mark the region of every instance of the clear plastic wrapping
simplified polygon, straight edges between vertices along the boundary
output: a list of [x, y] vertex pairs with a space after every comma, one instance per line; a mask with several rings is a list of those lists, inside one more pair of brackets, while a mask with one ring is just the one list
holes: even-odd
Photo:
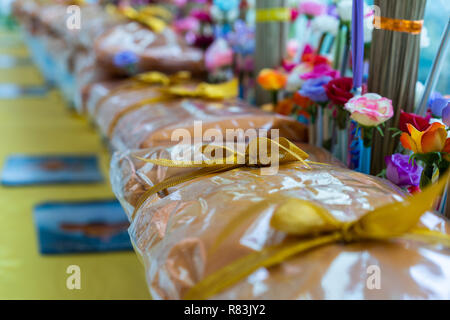
[[95, 48], [99, 63], [111, 70], [123, 75], [129, 74], [129, 67], [120, 66], [115, 63], [115, 56], [122, 52], [132, 53], [137, 57], [137, 61], [133, 66], [133, 72], [137, 73], [147, 71], [158, 71], [170, 74], [182, 71], [189, 71], [194, 74], [200, 74], [204, 72], [203, 52], [199, 49], [187, 45], [186, 41], [174, 32], [170, 27], [166, 27], [161, 33], [156, 33], [136, 22], [129, 22], [129, 23], [117, 25], [106, 32], [96, 39]]
[[[175, 100], [148, 104], [124, 115], [111, 128], [111, 123], [105, 124], [100, 114], [96, 122], [100, 124], [100, 132], [107, 132], [112, 148], [116, 150], [136, 149], [147, 148], [161, 144], [166, 145], [173, 140], [172, 135], [179, 129], [184, 129], [191, 137], [195, 137], [195, 130], [201, 128], [202, 135], [212, 129], [222, 133], [225, 138], [226, 130], [243, 129], [241, 130], [254, 129], [270, 133], [272, 129], [278, 129], [278, 135], [299, 142], [307, 141], [307, 130], [305, 126], [290, 118], [262, 111], [239, 100], [214, 101], [197, 99], [177, 99]], [[107, 110], [105, 114], [105, 119], [113, 119], [114, 110]], [[175, 139], [175, 143], [180, 142]]]
[[[396, 188], [383, 180], [335, 166], [314, 164], [309, 171], [301, 164], [293, 163], [280, 167], [277, 175], [261, 176], [258, 169], [238, 169], [186, 182], [168, 193], [165, 197], [155, 196], [149, 198], [137, 212], [131, 224], [129, 231], [137, 252], [142, 258], [151, 295], [157, 299], [181, 299], [191, 287], [207, 276], [236, 260], [267, 246], [284, 242], [286, 235], [270, 227], [270, 217], [281, 203], [275, 202], [273, 206], [259, 208], [255, 205], [269, 196], [282, 199], [290, 197], [311, 201], [327, 209], [339, 221], [353, 221], [370, 210], [388, 203], [402, 200], [404, 195]], [[338, 243], [319, 247], [297, 255], [272, 268], [260, 268], [243, 280], [215, 295], [212, 299], [450, 299], [450, 251], [439, 246], [426, 245], [407, 240], [384, 242], [361, 242], [349, 244]], [[117, 154], [112, 163], [112, 183], [116, 194], [128, 212], [133, 209], [134, 195], [140, 192], [145, 183], [157, 182], [167, 177], [167, 169], [154, 168], [148, 163], [141, 167], [133, 167], [136, 163], [132, 156]], [[254, 208], [255, 212], [234, 229], [213, 253], [208, 252], [229, 222], [250, 208]], [[420, 224], [428, 228], [449, 234], [450, 228], [446, 220], [428, 211], [422, 216]], [[374, 288], [367, 285], [372, 265], [380, 270], [380, 286]], [[165, 155], [161, 148], [154, 151], [139, 151], [139, 155], [158, 157]]]
[[[180, 144], [170, 145], [163, 145], [147, 149], [130, 151], [116, 152], [113, 156], [111, 163], [111, 179], [114, 192], [125, 209], [126, 213], [130, 217], [140, 196], [152, 186], [168, 178], [185, 173], [191, 172], [199, 169], [187, 168], [172, 168], [149, 164], [138, 158], [162, 158], [178, 160], [183, 160], [182, 155], [188, 152], [192, 154], [198, 149], [199, 145], [185, 144]], [[309, 161], [331, 164], [338, 167], [345, 167], [342, 163], [325, 150], [305, 143], [296, 143], [301, 149], [308, 153], [309, 157]], [[162, 195], [169, 194], [179, 189], [183, 185], [179, 185], [168, 189]], [[151, 197], [156, 200], [161, 199], [160, 195], [157, 194]]]

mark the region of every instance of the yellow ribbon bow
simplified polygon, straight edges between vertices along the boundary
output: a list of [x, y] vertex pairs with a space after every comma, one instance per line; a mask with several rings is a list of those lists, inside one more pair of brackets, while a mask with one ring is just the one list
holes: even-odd
[[[434, 200], [443, 190], [449, 178], [448, 172], [438, 183], [431, 186], [420, 193], [406, 198], [402, 201], [388, 204], [367, 213], [355, 221], [351, 222], [342, 222], [336, 219], [324, 208], [314, 203], [296, 198], [281, 199], [277, 196], [273, 196], [248, 209], [237, 217], [240, 222], [252, 215], [256, 214], [263, 209], [278, 202], [279, 206], [272, 216], [270, 223], [275, 230], [282, 231], [288, 235], [287, 239], [282, 244], [267, 247], [258, 252], [252, 253], [228, 265], [206, 277], [190, 289], [184, 297], [186, 299], [206, 299], [235, 284], [261, 267], [269, 267], [274, 266], [297, 254], [325, 245], [339, 242], [348, 243], [367, 241], [387, 241], [397, 239], [406, 239], [430, 243], [437, 243], [450, 248], [450, 235], [424, 228], [417, 227], [420, 218], [424, 213], [432, 208]], [[219, 243], [224, 237], [225, 233], [231, 233], [236, 225], [236, 221], [232, 221], [218, 237], [210, 252], [215, 250], [219, 247]]]
[[94, 116], [97, 116], [100, 106], [112, 96], [123, 91], [144, 88], [150, 85], [162, 85], [177, 84], [184, 81], [191, 79], [191, 73], [187, 71], [181, 71], [169, 76], [163, 73], [154, 71], [144, 72], [132, 77], [131, 81], [117, 87], [104, 96], [97, 102], [94, 113]]
[[201, 146], [200, 152], [203, 159], [199, 161], [182, 161], [166, 159], [148, 159], [137, 157], [136, 158], [146, 162], [161, 166], [181, 168], [200, 168], [199, 170], [178, 176], [171, 177], [153, 186], [140, 196], [131, 217], [132, 220], [140, 208], [149, 197], [163, 190], [200, 177], [227, 171], [242, 167], [259, 167], [270, 166], [274, 164], [284, 164], [299, 161], [308, 168], [309, 167], [306, 161], [309, 155], [287, 139], [281, 138], [275, 140], [260, 137], [251, 140], [243, 153], [224, 146], [208, 145]]
[[146, 26], [156, 33], [161, 33], [165, 29], [167, 25], [166, 21], [170, 21], [172, 18], [172, 14], [166, 9], [160, 6], [147, 6], [143, 7], [138, 10], [130, 6], [119, 7], [119, 8], [115, 10], [124, 16], [129, 19], [140, 23]]
[[232, 80], [224, 83], [217, 84], [201, 83], [192, 88], [192, 86], [184, 85], [175, 85], [164, 88], [161, 90], [164, 92], [171, 95], [183, 97], [199, 98], [214, 99], [224, 99], [235, 98], [238, 94], [239, 86], [237, 78]]
[[111, 137], [117, 124], [122, 117], [131, 112], [139, 109], [145, 106], [145, 105], [169, 101], [179, 97], [201, 98], [215, 100], [222, 100], [236, 97], [238, 93], [238, 83], [236, 79], [230, 81], [222, 84], [216, 84], [200, 83], [194, 87], [176, 84], [190, 79], [190, 74], [186, 72], [181, 72], [172, 76], [167, 76], [158, 72], [148, 72], [135, 77], [136, 82], [126, 85], [111, 92], [100, 100], [96, 106], [95, 114], [98, 114], [99, 106], [103, 104], [107, 99], [119, 91], [144, 87], [150, 84], [161, 84], [170, 83], [166, 87], [159, 88], [161, 95], [154, 97], [141, 100], [125, 108], [115, 115], [108, 128], [108, 136]]

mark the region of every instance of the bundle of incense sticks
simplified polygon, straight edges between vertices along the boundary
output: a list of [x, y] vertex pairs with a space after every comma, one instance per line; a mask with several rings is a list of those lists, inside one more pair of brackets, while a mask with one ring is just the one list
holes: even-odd
[[[393, 133], [387, 129], [397, 127], [401, 110], [408, 112], [414, 112], [415, 89], [417, 80], [420, 46], [420, 34], [380, 29], [374, 28], [371, 48], [368, 87], [369, 92], [374, 92], [392, 100], [394, 108], [394, 117], [386, 123], [383, 138], [379, 133], [374, 134], [371, 173], [376, 175], [384, 168], [384, 156], [393, 153], [398, 140], [391, 137]], [[374, 4], [380, 8], [381, 17], [416, 21], [423, 20], [426, 3], [426, 0], [375, 0]]]
[[[287, 0], [259, 0], [255, 2], [257, 15], [255, 35], [256, 44], [255, 49], [255, 74], [257, 75], [259, 71], [265, 68], [275, 68], [279, 66], [286, 52], [286, 47], [288, 35], [288, 27], [289, 19], [283, 19], [283, 8], [287, 9]], [[256, 104], [260, 105], [271, 102], [271, 93], [264, 90], [259, 86], [257, 86], [256, 93]], [[263, 13], [264, 19], [258, 20], [258, 11]]]

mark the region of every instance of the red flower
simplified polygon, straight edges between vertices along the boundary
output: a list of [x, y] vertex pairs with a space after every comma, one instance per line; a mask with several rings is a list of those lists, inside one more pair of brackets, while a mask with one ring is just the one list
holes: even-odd
[[190, 16], [194, 17], [195, 18], [201, 22], [209, 24], [212, 24], [213, 21], [211, 16], [209, 12], [205, 10], [195, 8], [190, 12]]
[[317, 66], [323, 64], [330, 64], [330, 62], [328, 58], [324, 56], [315, 54], [316, 53], [304, 53], [302, 57], [302, 62], [310, 64], [312, 66]]
[[413, 113], [407, 113], [402, 110], [401, 111], [399, 122], [399, 129], [403, 132], [409, 133], [407, 126], [407, 124], [411, 124], [412, 125], [419, 131], [425, 131], [430, 127], [430, 123], [429, 122], [431, 117], [430, 113], [425, 117], [420, 116]]
[[419, 186], [411, 186], [407, 188], [409, 189], [408, 190], [410, 194], [414, 194], [422, 192], [421, 191], [421, 190]]
[[306, 109], [315, 104], [314, 103], [314, 102], [307, 97], [303, 96], [298, 92], [298, 91], [294, 93], [293, 100], [294, 103], [299, 106], [303, 109]]
[[352, 78], [348, 77], [342, 77], [330, 81], [325, 87], [325, 90], [328, 97], [335, 105], [339, 105], [343, 106], [353, 97], [353, 93], [351, 91], [353, 87], [353, 82]]
[[292, 8], [291, 11], [291, 17], [290, 15], [291, 22], [295, 21], [298, 17], [299, 16], [299, 12], [297, 8]]

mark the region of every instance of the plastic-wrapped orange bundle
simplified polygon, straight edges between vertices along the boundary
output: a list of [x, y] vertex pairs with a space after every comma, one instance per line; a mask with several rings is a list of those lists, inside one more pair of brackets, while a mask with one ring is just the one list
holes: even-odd
[[243, 130], [252, 129], [268, 131], [278, 129], [279, 136], [288, 138], [294, 141], [302, 142], [307, 140], [307, 132], [304, 126], [290, 118], [265, 112], [238, 100], [227, 100], [219, 102], [197, 99], [179, 99], [162, 103], [152, 103], [127, 114], [118, 120], [115, 126], [110, 126], [108, 130], [111, 146], [117, 150], [146, 148], [158, 145], [165, 145], [174, 139], [171, 138], [179, 128], [189, 132], [190, 136], [194, 137], [196, 128], [201, 127], [203, 135], [211, 129], [224, 133], [228, 130], [242, 129]]
[[[120, 84], [106, 83], [101, 83], [92, 87], [88, 104], [91, 116], [97, 124], [101, 133], [108, 138], [113, 149], [121, 150], [146, 148], [157, 145], [166, 145], [172, 141], [172, 135], [179, 129], [183, 129], [194, 137], [194, 129], [201, 127], [201, 135], [211, 129], [217, 130], [225, 135], [227, 129], [256, 129], [265, 130], [278, 129], [280, 137], [285, 137], [298, 142], [306, 141], [306, 127], [290, 118], [265, 112], [242, 101], [232, 98], [237, 93], [237, 82], [233, 80], [229, 82], [215, 85], [190, 81], [177, 85], [161, 85], [141, 84], [131, 79]], [[145, 74], [148, 78], [167, 77], [158, 73]], [[174, 78], [183, 76], [179, 74]]]
[[[202, 176], [193, 176], [161, 198], [148, 194], [145, 201], [133, 199], [133, 193], [141, 193], [140, 186], [166, 180], [167, 169], [153, 168], [156, 164], [148, 163], [140, 168], [133, 168], [133, 156], [123, 157], [116, 155], [112, 165], [112, 181], [116, 194], [129, 212], [134, 209], [132, 203], [137, 203], [138, 207], [129, 230], [134, 245], [144, 264], [151, 295], [158, 299], [202, 298], [221, 299], [450, 299], [450, 269], [443, 267], [450, 264], [450, 225], [442, 218], [428, 211], [432, 204], [431, 200], [445, 185], [445, 180], [413, 197], [407, 198], [396, 188], [380, 179], [331, 165], [309, 163], [309, 168], [300, 162], [282, 163], [276, 175], [262, 175], [259, 168], [243, 167]], [[158, 151], [154, 155], [148, 150], [144, 158], [158, 159], [166, 155]]]
[[[180, 71], [189, 71], [194, 74], [200, 74], [204, 72], [204, 67], [203, 52], [199, 49], [188, 46], [185, 40], [177, 34], [169, 27], [158, 33], [151, 30], [147, 27], [135, 22], [128, 23], [115, 26], [97, 38], [95, 45], [95, 51], [97, 55], [99, 63], [106, 68], [114, 71], [119, 74], [125, 75], [130, 74], [130, 70], [129, 65], [124, 62], [132, 60], [132, 73], [137, 73], [151, 70], [158, 71], [170, 74]], [[121, 54], [127, 54], [126, 59], [119, 59]]]
[[[111, 164], [111, 175], [112, 185], [115, 193], [125, 209], [128, 216], [131, 216], [136, 206], [137, 201], [142, 195], [146, 191], [152, 186], [163, 181], [165, 179], [197, 170], [192, 168], [171, 168], [163, 166], [147, 164], [142, 158], [169, 158], [173, 155], [181, 155], [187, 152], [194, 152], [198, 145], [186, 144], [177, 144], [170, 146], [162, 145], [147, 149], [131, 151], [116, 152], [113, 157]], [[343, 167], [345, 166], [325, 150], [320, 148], [303, 143], [297, 143], [297, 145], [309, 155], [309, 160], [317, 162], [331, 164], [338, 167]], [[171, 193], [179, 189], [183, 185], [178, 185], [165, 190], [165, 194]], [[160, 199], [160, 195], [154, 194], [153, 199]]]

